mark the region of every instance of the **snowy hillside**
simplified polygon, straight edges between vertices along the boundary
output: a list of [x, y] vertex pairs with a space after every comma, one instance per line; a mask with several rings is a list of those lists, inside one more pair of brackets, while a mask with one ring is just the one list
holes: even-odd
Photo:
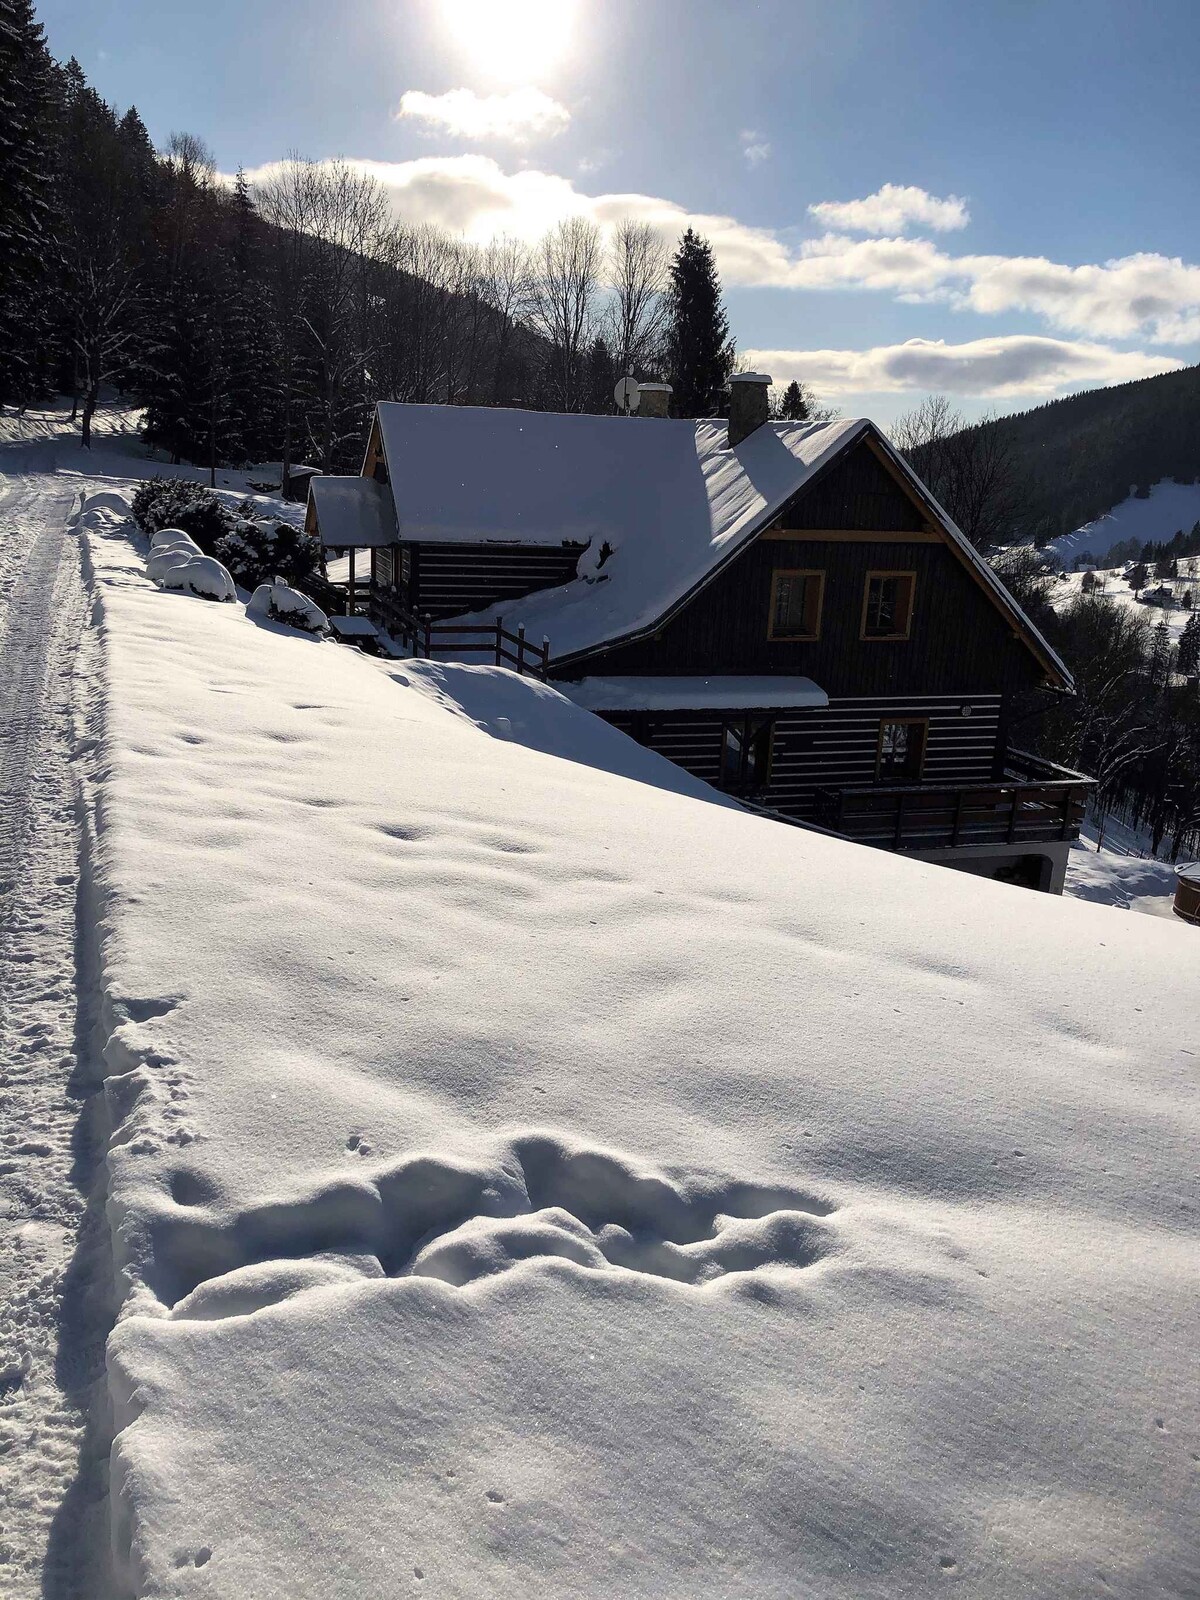
[[1102, 566], [1111, 549], [1135, 537], [1140, 543], [1169, 541], [1178, 530], [1188, 533], [1200, 518], [1200, 483], [1185, 484], [1165, 480], [1153, 485], [1148, 497], [1140, 499], [1132, 494], [1106, 514], [1047, 544], [1046, 551], [1063, 567], [1069, 569], [1079, 556], [1089, 552]]
[[[1089, 591], [1093, 597], [1126, 610], [1145, 621], [1153, 628], [1166, 620], [1171, 643], [1177, 645], [1192, 612], [1181, 605], [1166, 606], [1146, 603], [1137, 597], [1125, 577], [1123, 568], [1096, 569], [1094, 587]], [[1063, 610], [1083, 594], [1084, 573], [1067, 572], [1051, 585], [1046, 598], [1055, 611]], [[1159, 586], [1152, 579], [1147, 588], [1154, 589]]]
[[1195, 1594], [1196, 1381], [1196, 942], [1191, 929], [971, 879], [745, 815], [543, 687], [494, 670], [379, 662], [148, 584], [139, 549], [118, 526], [84, 533], [105, 669], [92, 715], [85, 900], [100, 932], [112, 1140], [108, 1210], [125, 1301], [108, 1353], [118, 1432], [113, 1455], [113, 1540], [128, 1593], [335, 1600], [397, 1595], [921, 1597], [951, 1581], [982, 1597]]

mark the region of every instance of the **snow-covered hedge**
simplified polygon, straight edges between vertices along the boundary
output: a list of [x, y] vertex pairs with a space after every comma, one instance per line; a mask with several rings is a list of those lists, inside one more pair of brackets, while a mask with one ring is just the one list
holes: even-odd
[[311, 589], [321, 584], [321, 553], [318, 540], [303, 530], [277, 520], [245, 516], [221, 540], [215, 552], [243, 586], [252, 587], [278, 579], [287, 585]]
[[312, 634], [321, 634], [328, 630], [327, 615], [307, 596], [283, 583], [263, 583], [256, 588], [247, 606], [248, 614], [268, 617], [273, 620]]
[[218, 544], [232, 525], [232, 518], [215, 493], [188, 480], [163, 478], [150, 480], [140, 485], [133, 498], [132, 511], [139, 526], [150, 535], [169, 527], [182, 530], [191, 535], [206, 554], [215, 555]]

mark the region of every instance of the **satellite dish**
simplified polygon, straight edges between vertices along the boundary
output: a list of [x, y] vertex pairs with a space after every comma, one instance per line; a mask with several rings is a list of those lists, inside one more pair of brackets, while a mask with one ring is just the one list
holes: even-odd
[[617, 407], [623, 414], [627, 414], [638, 409], [639, 399], [639, 384], [633, 377], [625, 376], [618, 381], [614, 391], [614, 399]]

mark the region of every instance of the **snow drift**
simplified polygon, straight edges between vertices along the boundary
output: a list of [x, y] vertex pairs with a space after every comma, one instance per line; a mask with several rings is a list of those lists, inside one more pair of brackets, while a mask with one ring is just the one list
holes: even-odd
[[87, 533], [106, 662], [106, 717], [93, 802], [111, 1113], [109, 1214], [125, 1306], [108, 1351], [118, 1435], [113, 1454], [114, 1549], [128, 1593], [362, 1600], [393, 1595], [908, 1597], [960, 1579], [978, 1596], [1194, 1594], [1200, 1581], [1195, 1525], [1196, 981], [1193, 949], [1175, 928], [918, 865], [747, 815], [543, 686], [493, 669], [376, 661], [249, 621], [239, 608], [164, 605], [125, 538]]

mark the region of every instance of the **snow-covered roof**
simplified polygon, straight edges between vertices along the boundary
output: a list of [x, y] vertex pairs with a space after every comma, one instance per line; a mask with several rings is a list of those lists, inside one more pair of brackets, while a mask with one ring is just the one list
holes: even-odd
[[391, 496], [387, 489], [371, 479], [359, 476], [351, 477], [321, 476], [310, 479], [309, 496], [315, 508], [322, 543], [325, 548], [365, 548], [395, 543], [397, 533]]
[[529, 412], [517, 410], [380, 403], [378, 414], [401, 538], [434, 542], [502, 542], [561, 546], [565, 542], [606, 542], [632, 556], [642, 582], [660, 594], [678, 572], [700, 577], [743, 526], [769, 502], [789, 496], [861, 423], [773, 424], [729, 451], [725, 423]]
[[775, 516], [792, 497], [838, 454], [869, 434], [913, 488], [949, 540], [1057, 678], [1069, 688], [1071, 675], [991, 570], [869, 419], [766, 423], [730, 449], [724, 420], [643, 419], [384, 402], [377, 409], [401, 539], [449, 543], [590, 544], [575, 581], [482, 611], [483, 619], [524, 623], [531, 637], [549, 636], [555, 660], [562, 661], [652, 628]]
[[693, 709], [738, 710], [804, 708], [827, 708], [829, 696], [809, 678], [793, 676], [743, 676], [705, 677], [693, 676], [660, 676], [586, 677], [576, 683], [561, 683], [555, 686], [576, 705], [592, 711]]
[[330, 629], [340, 637], [376, 637], [378, 630], [375, 624], [366, 617], [359, 615], [332, 615], [327, 618]]

